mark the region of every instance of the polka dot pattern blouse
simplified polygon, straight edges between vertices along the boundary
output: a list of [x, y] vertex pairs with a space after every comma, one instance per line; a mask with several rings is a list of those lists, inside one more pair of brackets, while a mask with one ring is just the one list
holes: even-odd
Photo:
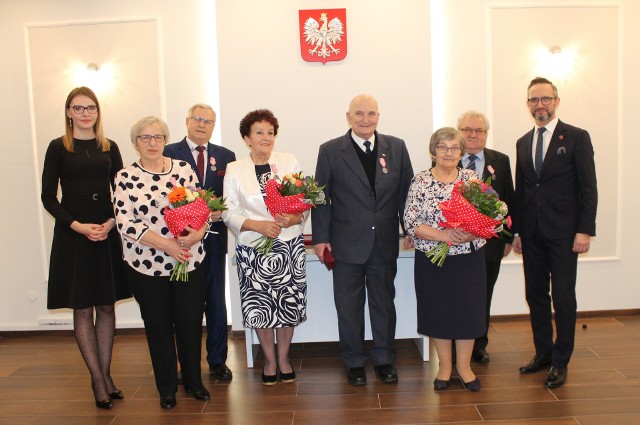
[[[138, 242], [147, 231], [153, 231], [164, 238], [174, 238], [165, 224], [162, 208], [166, 203], [166, 196], [174, 186], [196, 187], [198, 180], [193, 170], [187, 162], [171, 160], [171, 166], [168, 172], [160, 173], [155, 173], [145, 170], [137, 162], [119, 171], [115, 178], [114, 207], [117, 227], [122, 239], [124, 260], [133, 268], [143, 274], [153, 276], [169, 276], [176, 263], [175, 259], [166, 253]], [[188, 271], [194, 270], [204, 259], [204, 250], [201, 242], [190, 247], [192, 255]]]

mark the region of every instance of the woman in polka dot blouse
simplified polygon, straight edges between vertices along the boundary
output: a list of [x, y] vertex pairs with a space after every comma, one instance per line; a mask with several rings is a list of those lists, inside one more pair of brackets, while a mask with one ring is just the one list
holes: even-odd
[[[198, 180], [192, 168], [188, 163], [163, 156], [164, 145], [170, 134], [166, 123], [155, 117], [147, 117], [138, 121], [131, 130], [131, 141], [140, 155], [139, 160], [119, 172], [115, 178], [114, 207], [118, 230], [121, 234], [127, 279], [133, 294], [139, 305], [144, 323], [161, 406], [169, 410], [176, 405], [177, 377], [177, 357], [180, 357], [182, 380], [186, 391], [198, 399], [206, 400], [210, 397], [201, 380], [201, 339], [205, 289], [204, 282], [205, 270], [202, 240], [207, 229], [206, 224], [199, 229], [187, 228], [189, 234], [175, 238], [169, 231], [163, 217], [163, 208], [166, 204], [166, 196], [174, 186], [195, 186]], [[189, 278], [187, 282], [170, 282], [170, 274], [178, 261], [189, 263]]]

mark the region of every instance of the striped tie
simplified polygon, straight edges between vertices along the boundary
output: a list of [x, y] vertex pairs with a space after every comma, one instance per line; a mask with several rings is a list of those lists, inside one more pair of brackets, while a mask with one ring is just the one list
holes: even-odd
[[475, 161], [477, 158], [477, 156], [472, 154], [471, 154], [468, 156], [469, 162], [466, 168], [470, 170], [476, 171], [476, 166]]

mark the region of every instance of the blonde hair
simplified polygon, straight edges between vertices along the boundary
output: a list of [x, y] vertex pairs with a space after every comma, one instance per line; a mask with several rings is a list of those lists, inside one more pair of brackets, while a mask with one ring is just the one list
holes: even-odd
[[73, 89], [69, 94], [65, 103], [65, 133], [62, 137], [63, 144], [67, 151], [74, 152], [73, 143], [73, 127], [71, 119], [66, 112], [70, 107], [70, 103], [76, 96], [83, 95], [89, 97], [96, 105], [98, 109], [97, 118], [93, 127], [98, 147], [104, 152], [108, 152], [110, 149], [110, 142], [104, 135], [101, 120], [101, 111], [98, 99], [94, 92], [89, 87], [82, 86]]

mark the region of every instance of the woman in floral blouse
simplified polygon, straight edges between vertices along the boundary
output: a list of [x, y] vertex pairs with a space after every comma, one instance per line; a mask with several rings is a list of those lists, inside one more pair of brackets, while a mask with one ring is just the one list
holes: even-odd
[[[416, 251], [415, 255], [414, 278], [417, 298], [418, 332], [432, 338], [439, 358], [439, 370], [433, 385], [437, 391], [449, 388], [452, 371], [452, 340], [454, 340], [457, 354], [456, 368], [463, 385], [467, 390], [476, 391], [480, 390], [480, 382], [471, 369], [470, 362], [475, 338], [483, 334], [485, 329], [485, 309], [486, 287], [484, 252], [481, 248], [487, 242], [459, 229], [444, 229], [439, 223], [444, 220], [439, 203], [450, 199], [453, 187], [458, 181], [466, 181], [477, 176], [474, 171], [457, 168], [466, 147], [465, 139], [455, 128], [440, 128], [431, 136], [429, 151], [436, 166], [419, 173], [413, 178], [406, 202], [404, 218], [405, 228], [414, 239]], [[425, 254], [441, 242], [447, 242], [450, 246], [448, 256], [441, 267], [432, 263]]]

